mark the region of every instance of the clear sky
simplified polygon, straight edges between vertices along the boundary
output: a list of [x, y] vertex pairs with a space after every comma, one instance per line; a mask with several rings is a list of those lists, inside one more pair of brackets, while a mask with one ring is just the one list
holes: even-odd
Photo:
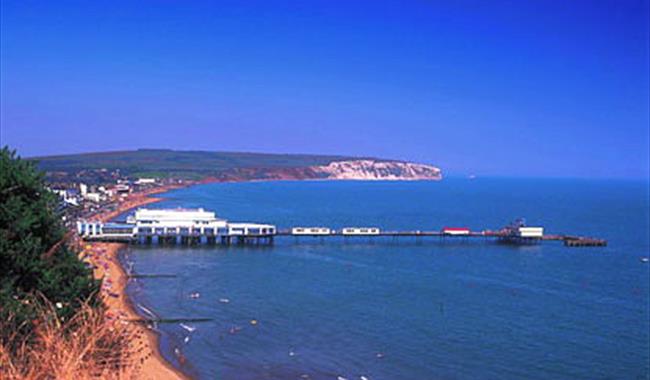
[[1, 143], [15, 147], [25, 156], [148, 147], [155, 148], [369, 155], [435, 164], [450, 174], [525, 176], [649, 177], [649, 0], [508, 1], [260, 1], [51, 1], [1, 0]]

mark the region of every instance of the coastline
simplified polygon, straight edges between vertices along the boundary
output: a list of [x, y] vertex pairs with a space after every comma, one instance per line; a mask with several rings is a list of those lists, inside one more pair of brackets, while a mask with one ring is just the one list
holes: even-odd
[[[82, 242], [82, 253], [94, 267], [93, 272], [94, 279], [102, 279], [101, 297], [106, 306], [106, 316], [109, 321], [117, 320], [121, 323], [126, 324], [128, 320], [141, 319], [126, 291], [128, 280], [127, 274], [119, 258], [120, 251], [126, 248], [126, 244], [122, 243], [90, 242]], [[173, 379], [186, 380], [191, 378], [164, 358], [160, 350], [159, 334], [142, 324], [131, 324], [135, 329], [134, 339], [131, 345], [129, 355], [138, 379], [150, 380]], [[158, 202], [164, 199], [151, 197], [175, 189], [193, 185], [193, 182], [183, 186], [166, 186], [140, 193], [132, 194], [114, 210], [98, 213], [95, 218], [102, 221], [108, 221], [129, 210], [145, 205]]]
[[[127, 248], [126, 243], [90, 242], [81, 241], [82, 257], [86, 256], [94, 268], [93, 275], [96, 279], [102, 280], [102, 298], [107, 307], [106, 312], [110, 320], [117, 320], [125, 325], [128, 320], [141, 319], [142, 317], [136, 310], [135, 305], [126, 290], [128, 280], [127, 273], [120, 258], [120, 251]], [[175, 379], [188, 380], [192, 378], [165, 358], [161, 353], [159, 333], [141, 324], [131, 324], [136, 330], [135, 338], [130, 351], [131, 362], [135, 364], [136, 378], [148, 380]], [[319, 179], [275, 178], [249, 179], [231, 179], [223, 180], [208, 178], [200, 181], [190, 181], [182, 184], [162, 186], [142, 192], [129, 194], [114, 210], [104, 210], [94, 215], [93, 219], [103, 222], [107, 222], [132, 209], [166, 200], [162, 197], [152, 197], [173, 190], [204, 184], [218, 183], [309, 181], [358, 181], [354, 179]], [[389, 182], [398, 182], [393, 179]]]

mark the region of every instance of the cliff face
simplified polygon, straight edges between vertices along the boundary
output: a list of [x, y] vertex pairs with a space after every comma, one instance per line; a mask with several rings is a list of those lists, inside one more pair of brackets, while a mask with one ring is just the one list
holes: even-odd
[[227, 171], [214, 180], [228, 181], [251, 180], [371, 180], [441, 180], [442, 176], [440, 169], [433, 166], [413, 163], [394, 161], [382, 161], [364, 159], [356, 160], [333, 161], [326, 165], [311, 166], [288, 168], [240, 168]]
[[348, 161], [334, 161], [327, 165], [311, 167], [313, 171], [323, 178], [329, 179], [350, 180], [440, 180], [442, 177], [440, 169], [436, 167], [428, 165], [404, 162], [392, 161], [358, 160], [352, 160]]

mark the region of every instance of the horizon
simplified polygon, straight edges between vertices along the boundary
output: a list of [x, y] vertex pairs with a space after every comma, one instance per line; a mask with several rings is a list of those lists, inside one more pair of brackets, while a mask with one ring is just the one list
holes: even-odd
[[440, 167], [447, 176], [557, 178], [650, 179], [649, 1], [559, 3], [538, 1], [523, 4], [500, 1], [486, 5], [470, 0], [455, 4], [401, 3], [392, 2], [333, 4], [322, 2], [294, 4], [280, 2], [199, 4], [114, 2], [110, 5], [74, 2], [35, 4], [9, 0], [1, 3], [0, 64], [0, 140], [24, 157], [32, 157], [145, 149], [357, 156], [418, 162]]

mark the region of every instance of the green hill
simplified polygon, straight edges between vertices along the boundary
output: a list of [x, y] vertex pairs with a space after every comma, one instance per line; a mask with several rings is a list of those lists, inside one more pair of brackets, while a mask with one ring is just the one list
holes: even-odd
[[264, 178], [264, 171], [276, 172], [286, 169], [306, 168], [317, 165], [326, 165], [334, 161], [365, 158], [328, 155], [283, 154], [232, 152], [184, 151], [153, 149], [142, 149], [133, 151], [121, 151], [35, 157], [29, 159], [37, 162], [39, 168], [47, 173], [48, 178], [52, 181], [68, 182], [77, 179], [92, 182], [101, 182], [117, 172], [122, 176], [135, 177], [147, 177], [195, 179], [201, 179], [210, 177], [227, 179], [232, 176], [255, 172], [254, 177]]

